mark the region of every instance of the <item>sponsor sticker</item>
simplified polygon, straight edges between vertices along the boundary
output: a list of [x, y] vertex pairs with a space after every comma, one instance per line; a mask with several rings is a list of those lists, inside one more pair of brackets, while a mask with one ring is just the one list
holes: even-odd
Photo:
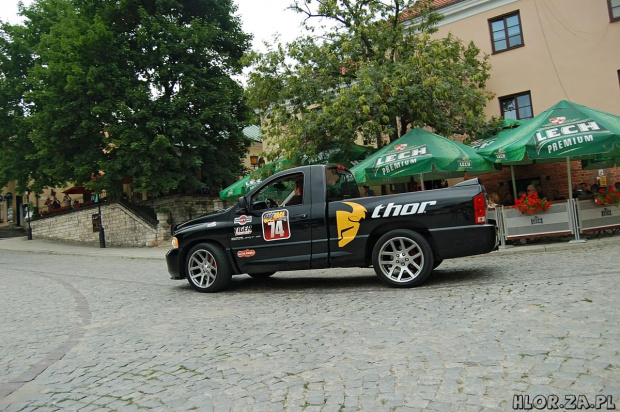
[[252, 234], [252, 226], [237, 226], [239, 227], [235, 227], [234, 230], [235, 236], [239, 237], [240, 236], [246, 236]]
[[255, 256], [256, 252], [255, 250], [251, 249], [244, 249], [246, 250], [241, 250], [237, 252], [237, 256], [240, 258], [249, 258]]
[[262, 220], [263, 236], [264, 240], [269, 241], [281, 240], [290, 238], [290, 230], [288, 210], [283, 210], [267, 211], [262, 214]]
[[387, 218], [399, 216], [406, 216], [426, 213], [428, 207], [436, 205], [438, 201], [433, 200], [429, 201], [403, 204], [388, 203], [387, 205], [383, 204], [377, 205], [367, 217], [367, 208], [357, 203], [344, 201], [341, 203], [347, 206], [352, 210], [336, 210], [336, 219], [338, 239], [338, 247], [344, 247], [355, 239], [358, 233], [362, 220], [367, 219]]
[[426, 208], [429, 206], [433, 206], [437, 204], [436, 200], [412, 203], [399, 205], [392, 202], [386, 205], [381, 204], [374, 208], [371, 217], [373, 218], [382, 218], [420, 214], [426, 213]]
[[337, 210], [336, 213], [337, 231], [338, 237], [338, 246], [343, 247], [355, 239], [359, 229], [362, 219], [365, 219], [367, 211], [365, 207], [353, 202], [342, 202], [342, 204], [349, 206], [352, 211], [342, 210]]
[[252, 221], [252, 216], [242, 215], [240, 216], [235, 218], [234, 221], [235, 224], [245, 225], [247, 223], [251, 223]]

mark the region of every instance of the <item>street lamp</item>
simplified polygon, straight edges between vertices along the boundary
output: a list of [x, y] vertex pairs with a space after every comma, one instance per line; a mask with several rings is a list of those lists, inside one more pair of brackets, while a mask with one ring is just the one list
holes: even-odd
[[[101, 196], [102, 190], [98, 188], [99, 192], [95, 194], [95, 200], [98, 206], [98, 212], [99, 234], [99, 238], [100, 248], [106, 248], [105, 239], [105, 233], [102, 221], [101, 205], [100, 204], [101, 200]], [[91, 181], [98, 180], [102, 178], [105, 172], [100, 171], [96, 171], [98, 172], [91, 173]]]
[[31, 221], [32, 212], [29, 198], [30, 190], [25, 191], [27, 198], [27, 208], [28, 206], [27, 213], [28, 230], [27, 234], [27, 240], [33, 240], [32, 234]]
[[255, 155], [251, 155], [250, 158], [250, 162], [253, 168], [256, 169], [258, 164], [259, 156]]
[[95, 196], [97, 197], [98, 211], [99, 217], [98, 215], [99, 221], [99, 238], [100, 248], [106, 248], [105, 235], [104, 226], [103, 228], [102, 220], [101, 205], [100, 207], [101, 199], [101, 193], [100, 193]]

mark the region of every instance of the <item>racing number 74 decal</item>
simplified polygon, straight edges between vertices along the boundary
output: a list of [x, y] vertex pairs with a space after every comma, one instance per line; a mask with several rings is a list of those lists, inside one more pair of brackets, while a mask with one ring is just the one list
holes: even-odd
[[263, 236], [264, 240], [268, 241], [281, 240], [290, 238], [290, 230], [288, 210], [276, 210], [274, 211], [267, 211], [262, 214], [262, 222]]

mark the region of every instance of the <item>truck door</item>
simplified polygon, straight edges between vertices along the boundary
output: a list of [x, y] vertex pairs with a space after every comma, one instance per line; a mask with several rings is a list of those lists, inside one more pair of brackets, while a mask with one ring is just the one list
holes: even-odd
[[261, 188], [251, 197], [247, 213], [233, 215], [233, 238], [231, 238], [231, 247], [241, 272], [246, 273], [260, 273], [290, 270], [310, 269], [312, 241], [311, 212], [311, 192], [307, 184], [309, 176], [302, 172], [296, 172], [271, 181]]

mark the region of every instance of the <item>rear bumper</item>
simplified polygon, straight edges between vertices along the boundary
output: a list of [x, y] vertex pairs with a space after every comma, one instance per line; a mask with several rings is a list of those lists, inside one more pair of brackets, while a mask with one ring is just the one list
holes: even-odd
[[496, 226], [491, 224], [473, 225], [454, 228], [438, 229], [432, 230], [431, 233], [433, 239], [436, 252], [442, 259], [447, 259], [488, 253], [494, 250], [497, 246]]
[[186, 278], [181, 273], [181, 268], [180, 249], [170, 249], [166, 255], [166, 260], [169, 274], [171, 279], [175, 279], [177, 280]]

